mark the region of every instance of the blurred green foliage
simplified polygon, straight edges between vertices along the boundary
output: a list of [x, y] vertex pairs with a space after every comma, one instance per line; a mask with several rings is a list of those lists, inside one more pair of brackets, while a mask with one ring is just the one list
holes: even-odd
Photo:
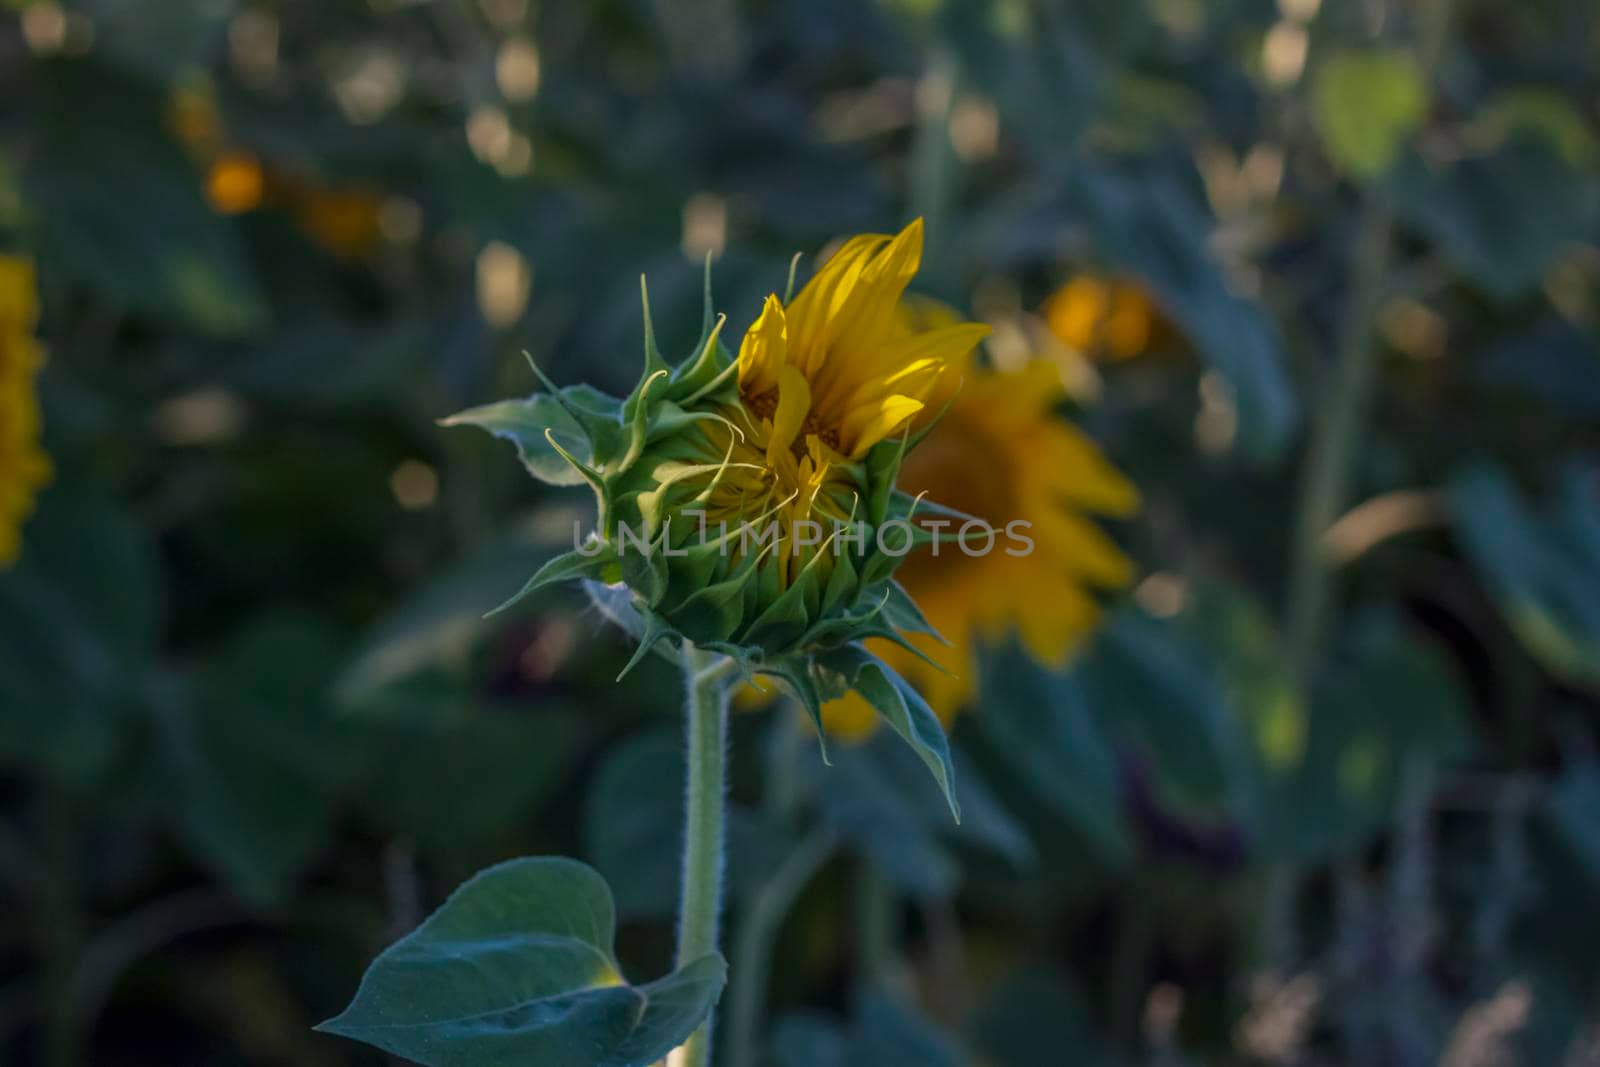
[[[735, 717], [730, 942], [806, 840], [830, 846], [774, 927], [761, 1062], [787, 1064], [1578, 1064], [1594, 1056], [1600, 862], [1600, 210], [1600, 12], [1585, 0], [1101, 2], [340, 0], [10, 0], [0, 14], [0, 251], [36, 260], [43, 308], [45, 443], [57, 466], [0, 594], [0, 1061], [51, 1065], [383, 1063], [383, 1056], [310, 1030], [348, 1002], [366, 963], [479, 868], [515, 855], [581, 855], [614, 889], [622, 973], [669, 975], [679, 789], [676, 673], [654, 661], [614, 686], [628, 643], [574, 597], [556, 593], [483, 618], [572, 536], [584, 495], [539, 490], [489, 437], [439, 429], [442, 414], [534, 389], [523, 349], [557, 380], [626, 392], [641, 358], [636, 274], [647, 273], [662, 347], [681, 352], [699, 330], [701, 257], [713, 253], [719, 305], [741, 332], [790, 267], [843, 234], [928, 219], [922, 288], [996, 324], [996, 344], [1050, 352], [1078, 384], [1072, 413], [1142, 489], [1144, 514], [1116, 532], [1142, 580], [1068, 669], [1046, 670], [1009, 645], [986, 650], [985, 691], [951, 731], [964, 822], [953, 826], [927, 773], [892, 736], [834, 749], [831, 769], [785, 708]], [[1372, 361], [1371, 402], [1356, 405], [1344, 496], [1314, 560], [1333, 602], [1307, 656], [1283, 623], [1303, 490], [1350, 354]], [[1166, 326], [1139, 357], [1099, 363], [1051, 342], [1037, 309], [1079, 273], [1127, 277], [1151, 296]], [[875, 879], [888, 886], [887, 931], [862, 901]], [[1377, 276], [1364, 278], [1363, 234], [1383, 239]], [[552, 981], [586, 998], [589, 975]]]

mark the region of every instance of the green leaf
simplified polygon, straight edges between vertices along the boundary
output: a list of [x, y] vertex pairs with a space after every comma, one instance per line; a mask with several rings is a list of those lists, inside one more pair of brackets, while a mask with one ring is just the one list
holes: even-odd
[[537, 479], [551, 485], [568, 486], [586, 484], [585, 476], [552, 448], [545, 431], [555, 434], [575, 457], [585, 464], [593, 465], [593, 449], [588, 437], [573, 417], [554, 396], [548, 393], [540, 393], [526, 399], [505, 400], [465, 410], [440, 420], [440, 425], [450, 427], [465, 425], [476, 426], [499, 438], [513, 443], [525, 468]]
[[774, 1027], [769, 1060], [777, 1067], [952, 1067], [967, 1062], [951, 1037], [898, 995], [875, 987], [855, 998], [855, 1012], [848, 1028], [827, 1017], [812, 1012], [797, 1012], [782, 1017]]
[[1492, 467], [1475, 467], [1458, 476], [1450, 488], [1450, 502], [1464, 548], [1519, 640], [1545, 668], [1571, 683], [1600, 687], [1600, 495], [1593, 490], [1592, 472], [1576, 464], [1564, 473], [1561, 496], [1542, 515], [1523, 504], [1505, 471]]
[[980, 675], [985, 679], [984, 704], [976, 718], [981, 733], [1029, 790], [1093, 842], [1110, 862], [1123, 863], [1132, 856], [1129, 835], [1122, 811], [1119, 774], [1115, 755], [1078, 679], [1044, 671], [1013, 644], [991, 650]]
[[1312, 90], [1312, 112], [1329, 156], [1342, 171], [1358, 179], [1374, 178], [1391, 167], [1406, 140], [1426, 115], [1429, 91], [1423, 75], [1413, 58], [1403, 51], [1345, 51], [1327, 58], [1316, 70]]
[[313, 620], [294, 615], [262, 618], [232, 640], [206, 679], [190, 716], [163, 718], [163, 783], [181, 833], [204, 863], [216, 871], [243, 900], [262, 908], [280, 903], [292, 888], [295, 879], [325, 842], [335, 816], [334, 793], [355, 779], [364, 761], [359, 730], [333, 712], [328, 693], [341, 653], [338, 640]]
[[597, 579], [605, 569], [616, 561], [605, 547], [595, 543], [587, 547], [594, 551], [574, 550], [552, 558], [539, 568], [516, 593], [488, 613], [493, 616], [506, 611], [537, 591], [551, 585], [583, 579]]
[[1587, 171], [1568, 164], [1554, 147], [1522, 134], [1493, 153], [1444, 163], [1408, 156], [1394, 174], [1395, 204], [1399, 220], [1433, 240], [1453, 267], [1498, 300], [1511, 301], [1537, 289], [1555, 260], [1574, 243], [1575, 235], [1591, 231], [1597, 216], [1597, 195]]
[[383, 719], [362, 724], [372, 772], [362, 800], [372, 822], [389, 833], [413, 838], [428, 852], [469, 856], [506, 838], [530, 818], [542, 800], [564, 781], [581, 737], [577, 718], [568, 708], [546, 704], [490, 708], [463, 683], [438, 677], [421, 677], [388, 689]]
[[1315, 688], [1311, 728], [1302, 767], [1267, 813], [1265, 845], [1274, 854], [1306, 861], [1357, 847], [1381, 830], [1392, 816], [1402, 777], [1419, 765], [1447, 769], [1469, 756], [1475, 745], [1462, 684], [1444, 654], [1403, 630], [1398, 621], [1382, 611], [1356, 617], [1351, 626], [1351, 639]]
[[1083, 685], [1107, 733], [1124, 738], [1150, 759], [1158, 774], [1160, 788], [1190, 815], [1247, 815], [1251, 767], [1249, 741], [1225, 687], [1221, 659], [1180, 631], [1173, 622], [1153, 618], [1130, 607], [1117, 614], [1080, 670]]
[[820, 666], [844, 679], [844, 688], [858, 691], [897, 734], [909, 744], [934, 776], [955, 819], [959, 822], [960, 810], [955, 795], [954, 774], [948, 741], [940, 721], [917, 691], [883, 662], [859, 645], [850, 645], [828, 652], [819, 658]]
[[11, 569], [0, 571], [0, 748], [0, 764], [19, 764], [77, 783], [97, 780], [142, 692], [161, 630], [161, 607], [156, 560], [145, 533], [110, 500], [91, 491], [62, 486], [42, 495], [37, 513], [23, 528], [22, 557]]
[[466, 882], [415, 931], [388, 948], [371, 964], [349, 1008], [317, 1029], [364, 1042], [429, 1067], [480, 1067], [487, 1064], [530, 1063], [545, 1067], [647, 1067], [681, 1044], [709, 1014], [725, 982], [725, 963], [716, 955], [705, 956], [646, 986], [626, 984], [612, 954], [615, 920], [610, 892], [602, 878], [586, 865], [562, 858], [522, 858], [491, 867]]
[[998, 983], [978, 1015], [975, 1038], [987, 1061], [997, 1067], [1036, 1067], [1043, 1064], [1070, 1063], [1077, 1067], [1110, 1067], [1115, 1061], [1093, 1022], [1080, 990], [1055, 968], [1040, 965], [1018, 971]]

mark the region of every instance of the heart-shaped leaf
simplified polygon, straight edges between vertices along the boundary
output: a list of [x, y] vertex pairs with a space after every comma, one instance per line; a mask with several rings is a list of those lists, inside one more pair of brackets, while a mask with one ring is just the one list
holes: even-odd
[[634, 987], [623, 979], [611, 951], [615, 922], [611, 893], [603, 879], [588, 866], [562, 857], [520, 858], [486, 869], [467, 881], [419, 928], [384, 951], [369, 968], [349, 1008], [317, 1029], [358, 1040], [430, 1067], [474, 1067], [491, 1064], [529, 1063], [547, 1067], [646, 1067], [684, 1042], [714, 1006], [725, 981], [725, 964], [717, 954], [705, 956], [652, 983]]

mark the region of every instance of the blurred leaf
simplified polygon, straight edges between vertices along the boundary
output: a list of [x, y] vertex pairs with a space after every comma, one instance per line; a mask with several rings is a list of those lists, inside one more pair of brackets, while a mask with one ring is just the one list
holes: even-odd
[[147, 671], [161, 632], [161, 598], [156, 561], [146, 536], [116, 504], [91, 490], [61, 486], [42, 495], [37, 513], [24, 528], [22, 558], [12, 569], [0, 571], [0, 755], [0, 762], [36, 767], [70, 782], [92, 783], [113, 751], [123, 714], [141, 697]]
[[1433, 240], [1456, 268], [1499, 300], [1514, 300], [1538, 285], [1555, 257], [1595, 224], [1597, 196], [1590, 177], [1569, 167], [1552, 147], [1522, 136], [1492, 154], [1437, 164], [1413, 155], [1405, 160], [1394, 175], [1396, 208], [1401, 219]]
[[992, 991], [975, 1024], [975, 1041], [993, 1067], [1038, 1067], [1043, 1064], [1070, 1063], [1077, 1067], [1108, 1067], [1113, 1062], [1088, 1015], [1078, 990], [1062, 975], [1051, 968], [1039, 966], [1011, 974]]
[[780, 1018], [773, 1028], [769, 1058], [774, 1067], [952, 1067], [965, 1062], [951, 1038], [932, 1022], [885, 990], [874, 987], [855, 999], [855, 1015], [847, 1028], [824, 1016], [811, 1013], [796, 1013]]
[[1154, 764], [1160, 783], [1185, 809], [1249, 816], [1249, 803], [1244, 791], [1248, 782], [1247, 745], [1238, 715], [1229, 700], [1220, 661], [1174, 625], [1130, 607], [1120, 612], [1104, 630], [1094, 655], [1087, 657], [1081, 671], [1082, 684], [1107, 733], [1126, 735]]
[[1345, 51], [1323, 60], [1315, 71], [1311, 96], [1313, 115], [1330, 158], [1341, 170], [1358, 179], [1374, 178], [1391, 167], [1404, 143], [1426, 115], [1429, 91], [1425, 78], [1410, 54], [1397, 51]]
[[983, 704], [976, 715], [982, 734], [1016, 775], [1039, 798], [1093, 842], [1107, 861], [1116, 866], [1131, 858], [1131, 847], [1123, 814], [1117, 760], [1079, 680], [1043, 670], [1012, 644], [992, 651], [980, 675], [986, 680]]
[[1552, 318], [1490, 346], [1476, 358], [1476, 368], [1483, 379], [1496, 385], [1528, 391], [1552, 408], [1583, 418], [1600, 419], [1600, 345], [1594, 335], [1560, 318]]
[[1593, 468], [1575, 465], [1564, 471], [1561, 496], [1542, 516], [1523, 505], [1506, 473], [1494, 467], [1473, 467], [1457, 477], [1450, 488], [1451, 505], [1463, 546], [1518, 638], [1548, 670], [1573, 684], [1600, 686], [1600, 491]]
[[[392, 610], [371, 629], [338, 681], [339, 700], [351, 708], [381, 711], [387, 700], [385, 688], [422, 673], [436, 671], [464, 675], [472, 649], [487, 635], [505, 624], [514, 613], [488, 620], [484, 616], [522, 586], [551, 556], [563, 537], [571, 537], [571, 528], [562, 529], [560, 509], [544, 512], [545, 522], [537, 514], [436, 576]], [[519, 611], [531, 611], [534, 605], [524, 605]]]
[[1543, 137], [1570, 166], [1579, 167], [1592, 164], [1600, 153], [1600, 144], [1589, 128], [1583, 112], [1559, 92], [1540, 88], [1517, 88], [1503, 92], [1490, 100], [1473, 124], [1497, 141], [1503, 141], [1524, 133]]
[[[682, 859], [682, 809], [685, 786], [684, 742], [677, 730], [651, 728], [614, 745], [593, 779], [585, 799], [583, 826], [584, 851], [612, 887], [619, 914], [625, 919], [667, 919], [676, 914]], [[733, 801], [728, 802], [727, 876], [729, 892], [737, 898], [759, 886], [782, 861], [791, 841], [752, 812]]]
[[1390, 819], [1402, 777], [1419, 766], [1441, 769], [1457, 764], [1473, 751], [1475, 740], [1468, 715], [1467, 698], [1457, 674], [1442, 653], [1403, 630], [1395, 619], [1379, 613], [1358, 618], [1352, 625], [1353, 641], [1316, 687], [1307, 753], [1297, 776], [1282, 799], [1268, 811], [1269, 848], [1280, 854], [1309, 860], [1358, 845]]
[[456, 854], [490, 843], [519, 826], [564, 778], [580, 736], [574, 717], [563, 707], [535, 706], [519, 712], [486, 709], [481, 698], [449, 679], [425, 675], [390, 690], [392, 712], [380, 719], [350, 720], [362, 722], [373, 770], [366, 797], [370, 818], [390, 833], [415, 837], [426, 850]]
[[282, 902], [297, 876], [323, 844], [334, 819], [333, 793], [359, 775], [364, 757], [357, 731], [334, 714], [327, 694], [342, 651], [334, 636], [311, 619], [284, 616], [259, 619], [234, 639], [208, 672], [188, 721], [167, 723], [163, 738], [170, 802], [184, 837], [241, 898], [261, 908]]
[[158, 84], [176, 80], [211, 59], [211, 54], [224, 48], [226, 27], [238, 5], [236, 0], [72, 0], [69, 9], [92, 20], [97, 52]]
[[714, 1006], [725, 980], [725, 965], [718, 955], [704, 957], [647, 986], [627, 985], [613, 957], [614, 915], [609, 890], [598, 874], [578, 862], [556, 858], [524, 858], [489, 867], [465, 883], [415, 931], [388, 948], [372, 963], [348, 1009], [318, 1029], [364, 1042], [431, 1067], [479, 1067], [486, 1064], [536, 1063], [543, 1067], [646, 1067], [686, 1040]]
[[1600, 802], [1600, 770], [1587, 763], [1571, 768], [1561, 776], [1551, 793], [1546, 810], [1557, 832], [1580, 861], [1585, 874], [1593, 883], [1600, 883]]
[[1234, 389], [1240, 414], [1240, 444], [1247, 453], [1268, 460], [1281, 454], [1298, 420], [1297, 405], [1285, 373], [1281, 339], [1271, 321], [1257, 305], [1234, 294], [1210, 250], [1213, 222], [1195, 197], [1165, 172], [1077, 167], [1069, 178], [1073, 213], [1091, 229], [1097, 251], [1119, 270], [1135, 275], [1150, 288], [1162, 310], [1178, 322], [1203, 359]]
[[[1280, 636], [1267, 610], [1241, 586], [1219, 580], [1191, 578], [1186, 587], [1184, 609], [1176, 621], [1190, 640], [1207, 649], [1218, 665], [1218, 679], [1227, 701], [1244, 723], [1256, 761], [1272, 776], [1285, 775], [1298, 768], [1304, 756], [1309, 728], [1309, 709], [1290, 670]], [[1232, 752], [1231, 742], [1223, 742], [1222, 753]]]
[[[256, 331], [267, 322], [268, 310], [253, 269], [231, 221], [212, 213], [201, 193], [201, 174], [163, 130], [164, 95], [83, 59], [48, 63], [38, 81], [41, 97], [36, 120], [36, 149], [30, 158], [29, 189], [41, 222], [41, 258], [48, 272], [93, 288], [114, 306], [179, 322], [209, 334], [236, 335]], [[113, 185], [107, 166], [107, 160], [115, 160]]]
[[[823, 765], [820, 759], [808, 756], [801, 768], [802, 781], [821, 809], [822, 817], [833, 826], [840, 837], [869, 858], [900, 891], [918, 898], [936, 898], [951, 895], [958, 885], [958, 869], [932, 823], [930, 815], [946, 826], [951, 825], [940, 806], [928, 807], [924, 801], [940, 799], [935, 789], [924, 787], [909, 795], [882, 768], [874, 752], [878, 741], [871, 745], [834, 744], [830, 751], [832, 766]], [[899, 745], [898, 739], [886, 737], [880, 740]], [[917, 769], [926, 780], [926, 772], [919, 764]]]

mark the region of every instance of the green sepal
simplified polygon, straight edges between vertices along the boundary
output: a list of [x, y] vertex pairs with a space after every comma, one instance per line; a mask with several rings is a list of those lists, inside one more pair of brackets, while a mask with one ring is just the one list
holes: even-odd
[[881, 630], [876, 621], [884, 606], [884, 598], [880, 599], [864, 611], [854, 611], [820, 618], [796, 643], [799, 648], [830, 648], [873, 636]]
[[[611, 583], [601, 581], [585, 580], [580, 584], [597, 612], [637, 641], [645, 634], [647, 628], [644, 613], [650, 609], [640, 607], [638, 600], [628, 588], [619, 582]], [[677, 646], [657, 640], [653, 644], [652, 650], [677, 668], [682, 669], [682, 659]]]
[[661, 353], [656, 340], [648, 294], [647, 278], [641, 273], [640, 280], [644, 343], [645, 365], [640, 379], [641, 385], [662, 373], [670, 374], [672, 369]]
[[891, 517], [891, 504], [897, 491], [895, 486], [907, 446], [907, 433], [894, 440], [880, 442], [867, 451], [864, 461], [863, 483], [867, 491], [867, 521], [870, 529], [875, 530]]
[[604, 477], [596, 470], [578, 459], [556, 439], [552, 431], [546, 428], [544, 436], [551, 447], [590, 485], [596, 496], [597, 508], [597, 526], [601, 529], [608, 528], [611, 511], [612, 496], [610, 489]]
[[554, 394], [566, 410], [582, 428], [589, 439], [592, 450], [592, 463], [598, 468], [606, 468], [621, 449], [623, 442], [622, 401], [583, 382], [563, 389]]
[[859, 644], [852, 644], [823, 653], [816, 658], [820, 670], [834, 674], [843, 689], [852, 689], [860, 693], [891, 728], [905, 740], [928, 768], [940, 787], [956, 821], [960, 822], [960, 812], [954, 790], [954, 773], [948, 741], [938, 718], [916, 690], [887, 665]]
[[586, 554], [576, 549], [552, 558], [542, 565], [514, 595], [485, 614], [485, 618], [503, 613], [533, 593], [547, 586], [575, 579], [598, 579], [615, 559], [610, 547], [601, 543], [597, 552]]
[[637, 637], [638, 644], [630, 658], [616, 677], [617, 682], [622, 681], [656, 646], [661, 639], [669, 637], [681, 639], [681, 635], [659, 614], [648, 608], [640, 608], [635, 605], [643, 624], [643, 631]]
[[836, 556], [834, 568], [824, 589], [818, 614], [824, 620], [836, 611], [853, 602], [860, 591], [860, 586], [854, 564], [850, 556], [842, 553]]
[[656, 541], [651, 541], [642, 549], [631, 541], [626, 549], [618, 545], [617, 560], [620, 565], [622, 580], [646, 605], [653, 608], [660, 604], [668, 588], [668, 572], [664, 556]]
[[808, 658], [792, 657], [768, 661], [762, 664], [761, 672], [779, 680], [787, 691], [801, 704], [816, 727], [820, 757], [825, 765], [833, 765], [828, 753], [822, 715], [822, 700]]
[[751, 579], [756, 563], [755, 556], [748, 556], [729, 578], [697, 588], [671, 611], [676, 624], [696, 643], [704, 645], [707, 640], [728, 641], [738, 629], [744, 617], [744, 589]]
[[651, 405], [648, 397], [655, 384], [666, 380], [670, 372], [661, 368], [643, 378], [634, 392], [623, 404], [623, 420], [627, 428], [628, 447], [623, 457], [616, 465], [616, 472], [621, 473], [631, 468], [643, 452], [648, 442], [651, 422]]
[[886, 623], [895, 629], [906, 632], [926, 634], [933, 637], [948, 648], [951, 643], [931, 625], [915, 601], [898, 581], [891, 578], [887, 584], [887, 595], [883, 607], [883, 616]]
[[824, 551], [819, 550], [791, 580], [789, 587], [758, 614], [746, 632], [746, 639], [767, 649], [782, 651], [794, 646], [810, 626], [812, 617], [821, 601], [819, 570]]

